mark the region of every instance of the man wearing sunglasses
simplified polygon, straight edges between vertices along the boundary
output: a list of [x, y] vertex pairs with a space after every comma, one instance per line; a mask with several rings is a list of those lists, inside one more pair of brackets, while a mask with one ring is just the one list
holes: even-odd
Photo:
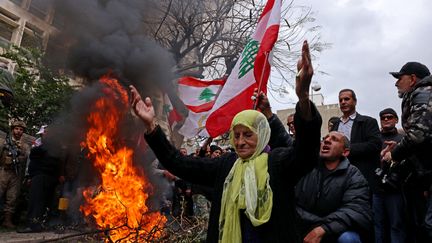
[[398, 122], [398, 116], [395, 110], [391, 108], [386, 108], [379, 113], [380, 118], [381, 132], [381, 137], [383, 141], [384, 142], [388, 141], [392, 141], [399, 142], [401, 139], [403, 135], [399, 133], [396, 127], [396, 125]]
[[[381, 170], [377, 173], [380, 177], [382, 182], [382, 193], [377, 194], [375, 200], [375, 220], [376, 242], [407, 242], [407, 231], [406, 206], [402, 192], [400, 181], [394, 181], [395, 178], [400, 178], [400, 174], [393, 174], [399, 177], [391, 177], [390, 163], [383, 161], [381, 164]], [[386, 108], [379, 113], [381, 129], [381, 137], [384, 149], [387, 143], [398, 142], [402, 139], [403, 135], [398, 132], [396, 125], [398, 122], [398, 116], [395, 110], [391, 108]]]

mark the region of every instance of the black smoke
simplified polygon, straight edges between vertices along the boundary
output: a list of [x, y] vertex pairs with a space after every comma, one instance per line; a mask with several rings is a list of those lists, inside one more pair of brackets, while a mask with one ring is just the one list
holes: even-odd
[[63, 24], [62, 31], [53, 41], [57, 43], [63, 43], [67, 46], [59, 52], [66, 57], [65, 66], [77, 75], [85, 78], [90, 82], [97, 79], [102, 75], [111, 70], [124, 84], [133, 84], [141, 89], [146, 88], [151, 84], [159, 86], [172, 81], [173, 77], [171, 70], [174, 65], [174, 60], [169, 52], [154, 42], [149, 36], [148, 25], [144, 22], [159, 20], [157, 12], [158, 1], [148, 0], [129, 0], [125, 1], [115, 0], [61, 0], [54, 1], [56, 14]]
[[[86, 119], [92, 109], [92, 104], [103, 95], [103, 86], [96, 81], [102, 76], [108, 73], [117, 78], [126, 89], [131, 84], [138, 88], [143, 96], [151, 96], [154, 89], [169, 86], [174, 78], [172, 70], [175, 65], [174, 60], [169, 52], [149, 38], [148, 21], [152, 19], [157, 23], [159, 13], [157, 10], [160, 3], [156, 0], [57, 0], [51, 2], [55, 10], [55, 19], [60, 25], [58, 34], [50, 38], [50, 43], [54, 43], [56, 47], [47, 52], [46, 63], [52, 67], [71, 71], [75, 76], [84, 79], [84, 87], [78, 91], [71, 101], [69, 109], [64, 111], [49, 127], [49, 144], [53, 151], [64, 151], [60, 154], [69, 154], [73, 157], [80, 152], [79, 144], [83, 141], [88, 127]], [[119, 130], [124, 143], [134, 148], [139, 147], [136, 142], [143, 133], [143, 124], [129, 116], [120, 125]], [[137, 162], [143, 167], [146, 174], [150, 176], [151, 153], [147, 151], [136, 151]], [[159, 192], [158, 187], [160, 183], [156, 183], [155, 193]]]

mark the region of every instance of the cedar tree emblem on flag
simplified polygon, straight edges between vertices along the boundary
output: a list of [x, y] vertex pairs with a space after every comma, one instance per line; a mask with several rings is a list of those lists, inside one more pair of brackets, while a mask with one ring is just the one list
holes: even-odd
[[259, 45], [258, 41], [254, 40], [250, 40], [245, 47], [244, 51], [242, 52], [240, 66], [238, 77], [239, 78], [241, 78], [247, 73], [254, 68], [254, 63], [256, 56], [258, 52]]

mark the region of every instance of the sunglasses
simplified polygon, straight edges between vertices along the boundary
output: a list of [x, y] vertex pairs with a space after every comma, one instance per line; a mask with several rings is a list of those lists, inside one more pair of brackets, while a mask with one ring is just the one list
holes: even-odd
[[395, 116], [391, 115], [383, 115], [385, 116], [381, 116], [380, 119], [383, 120], [389, 120], [395, 118]]

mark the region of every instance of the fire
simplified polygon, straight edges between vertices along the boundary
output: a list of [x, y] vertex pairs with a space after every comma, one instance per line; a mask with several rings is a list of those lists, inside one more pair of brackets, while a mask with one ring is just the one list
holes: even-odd
[[100, 82], [104, 85], [105, 96], [97, 100], [93, 107], [93, 111], [87, 118], [90, 125], [84, 144], [89, 150], [89, 157], [94, 158], [93, 162], [101, 177], [101, 184], [97, 190], [88, 187], [83, 193], [86, 203], [80, 207], [85, 216], [93, 219], [99, 229], [109, 230], [109, 238], [113, 241], [139, 242], [155, 240], [161, 236], [161, 231], [156, 229], [161, 229], [166, 222], [166, 218], [158, 212], [149, 212], [146, 202], [149, 196], [146, 192], [153, 187], [147, 179], [138, 173], [132, 162], [133, 151], [125, 146], [120, 147], [117, 132], [117, 125], [128, 111], [128, 94], [116, 80], [107, 75], [101, 78]]

